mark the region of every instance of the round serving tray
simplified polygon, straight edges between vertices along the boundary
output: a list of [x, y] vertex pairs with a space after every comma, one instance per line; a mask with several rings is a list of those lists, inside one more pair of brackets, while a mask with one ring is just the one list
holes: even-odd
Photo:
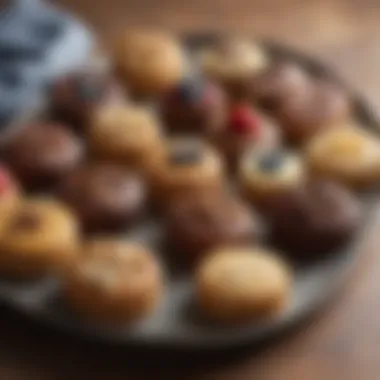
[[[249, 343], [256, 343], [280, 333], [299, 322], [322, 306], [343, 283], [353, 270], [361, 255], [360, 248], [371, 219], [371, 211], [377, 195], [373, 192], [361, 196], [368, 210], [367, 224], [345, 247], [322, 258], [311, 262], [294, 263], [295, 279], [292, 299], [287, 308], [279, 315], [269, 320], [253, 322], [249, 325], [228, 327], [210, 325], [200, 319], [193, 304], [193, 290], [190, 275], [169, 270], [165, 296], [155, 313], [146, 319], [135, 324], [115, 329], [90, 325], [70, 313], [60, 298], [58, 279], [51, 278], [31, 283], [0, 280], [0, 300], [20, 312], [42, 323], [66, 332], [99, 341], [121, 345], [157, 348], [192, 349], [218, 349], [238, 346]], [[331, 70], [313, 59], [281, 45], [263, 41], [264, 45], [275, 59], [289, 59], [297, 62], [316, 77], [324, 77], [342, 83]], [[379, 124], [364, 100], [350, 92], [353, 98], [356, 118], [367, 128], [377, 130]], [[137, 230], [128, 233], [149, 240], [154, 244], [159, 234], [159, 226], [150, 222]], [[191, 49], [210, 43], [217, 38], [213, 34], [188, 37], [184, 39]]]

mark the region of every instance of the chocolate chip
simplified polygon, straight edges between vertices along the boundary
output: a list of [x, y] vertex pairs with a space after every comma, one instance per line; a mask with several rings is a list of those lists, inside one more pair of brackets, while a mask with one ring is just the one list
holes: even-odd
[[261, 170], [268, 172], [274, 172], [278, 170], [282, 165], [284, 158], [284, 156], [282, 152], [270, 152], [266, 153], [260, 158], [259, 162], [259, 166]]
[[179, 165], [189, 165], [194, 164], [200, 162], [203, 156], [203, 150], [200, 144], [196, 143], [174, 147], [170, 153], [170, 157], [169, 159], [172, 164]]
[[31, 230], [37, 228], [40, 224], [40, 220], [39, 216], [34, 213], [30, 212], [23, 212], [16, 216], [16, 217], [11, 224], [10, 228], [12, 231], [16, 231]]

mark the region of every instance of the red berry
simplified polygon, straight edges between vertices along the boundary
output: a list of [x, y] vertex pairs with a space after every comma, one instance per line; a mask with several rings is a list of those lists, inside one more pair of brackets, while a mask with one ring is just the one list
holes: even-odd
[[252, 134], [257, 136], [260, 134], [261, 122], [260, 118], [250, 107], [246, 106], [238, 106], [233, 109], [231, 113], [230, 120], [229, 124], [232, 131], [241, 134]]
[[9, 174], [8, 170], [1, 166], [0, 167], [0, 194], [2, 194], [8, 191], [12, 186], [12, 181]]

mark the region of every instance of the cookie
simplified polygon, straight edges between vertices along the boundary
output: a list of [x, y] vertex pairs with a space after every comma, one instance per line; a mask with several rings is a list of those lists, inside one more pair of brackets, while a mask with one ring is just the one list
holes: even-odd
[[15, 135], [6, 148], [5, 154], [5, 158], [11, 169], [19, 179], [22, 184], [28, 188], [39, 188], [54, 185], [63, 177], [74, 168], [78, 166], [85, 158], [85, 150], [81, 141], [67, 128], [63, 125], [56, 123], [36, 124], [26, 126], [19, 134]]
[[357, 127], [343, 127], [328, 131], [323, 132], [310, 142], [306, 148], [306, 152], [307, 161], [312, 172], [316, 175], [339, 181], [349, 186], [356, 188], [371, 186], [375, 185], [380, 182], [380, 142], [377, 137], [364, 130]]
[[80, 240], [77, 222], [73, 215], [61, 204], [52, 199], [28, 199], [20, 203], [11, 215], [4, 227], [0, 239], [0, 272], [5, 276], [20, 278], [34, 278], [63, 271], [76, 256]]
[[131, 226], [140, 220], [145, 210], [147, 195], [147, 191], [144, 180], [138, 174], [114, 165], [106, 164], [93, 164], [78, 169], [69, 174], [61, 183], [58, 190], [59, 197], [73, 210], [80, 220], [85, 231], [91, 232], [98, 231], [106, 231], [119, 230], [125, 227]]
[[213, 251], [200, 263], [196, 273], [196, 297], [197, 303], [203, 315], [209, 320], [220, 323], [246, 323], [255, 319], [272, 317], [282, 312], [290, 300], [292, 284], [292, 274], [287, 264], [276, 254], [264, 248], [253, 248], [229, 246], [224, 246]]
[[162, 94], [174, 87], [184, 76], [187, 70], [187, 65], [185, 55], [179, 42], [171, 35], [164, 32], [159, 32], [151, 30], [128, 30], [118, 37], [114, 45], [114, 56], [116, 71], [119, 77], [133, 94], [139, 96], [149, 96]]
[[77, 260], [67, 272], [63, 280], [63, 291], [67, 306], [84, 319], [94, 323], [116, 325], [132, 322], [148, 315], [155, 309], [163, 293], [163, 281], [162, 272], [158, 263], [152, 254], [144, 247], [134, 242], [104, 238], [89, 241], [84, 245], [82, 255], [78, 256]]
[[95, 158], [121, 164], [128, 167], [140, 168], [144, 166], [145, 159], [153, 154], [157, 149], [161, 147], [161, 128], [158, 120], [154, 112], [147, 108], [140, 106], [121, 106], [116, 106], [104, 107], [94, 114], [89, 129], [88, 136], [91, 153]]

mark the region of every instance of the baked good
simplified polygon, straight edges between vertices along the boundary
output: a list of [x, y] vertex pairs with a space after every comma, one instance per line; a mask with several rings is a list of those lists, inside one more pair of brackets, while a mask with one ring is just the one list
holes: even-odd
[[144, 213], [147, 193], [146, 187], [142, 178], [137, 174], [114, 165], [106, 164], [93, 164], [75, 170], [64, 179], [59, 186], [58, 193], [61, 199], [75, 212], [82, 224], [84, 230], [92, 232], [106, 230], [118, 230], [124, 227], [129, 226], [138, 221]]
[[226, 98], [222, 90], [217, 85], [194, 76], [185, 79], [175, 88], [166, 95], [161, 101], [161, 111], [165, 125], [171, 133], [178, 133], [201, 134], [207, 137], [214, 135], [224, 126], [227, 114], [227, 109]]
[[128, 106], [116, 105], [103, 108], [93, 115], [88, 133], [89, 144], [92, 155], [100, 159], [118, 163], [126, 166], [138, 168], [143, 167], [146, 158], [153, 154], [157, 149], [161, 148], [161, 134], [159, 122], [155, 114], [152, 110], [142, 106]]
[[251, 100], [265, 110], [271, 112], [276, 112], [289, 98], [303, 96], [307, 96], [309, 91], [311, 91], [313, 83], [311, 77], [307, 74], [305, 70], [298, 65], [292, 62], [283, 61], [281, 62], [273, 63], [259, 74], [253, 77], [250, 83], [249, 91]]
[[223, 163], [217, 152], [209, 146], [205, 142], [195, 138], [176, 138], [167, 141], [163, 149], [155, 155], [151, 155], [147, 170], [153, 197], [154, 203], [163, 203], [180, 194], [189, 193], [206, 190], [219, 189], [223, 187], [224, 183], [224, 168]]
[[98, 108], [108, 103], [121, 102], [125, 101], [125, 95], [122, 90], [109, 75], [93, 70], [85, 71], [81, 70], [62, 77], [52, 84], [50, 93], [51, 97], [51, 105], [53, 113], [57, 118], [81, 130], [85, 129], [93, 112]]
[[164, 93], [178, 83], [184, 76], [187, 70], [187, 65], [185, 55], [179, 42], [171, 35], [167, 33], [150, 30], [129, 30], [120, 35], [117, 39], [114, 46], [114, 58], [116, 71], [119, 77], [133, 94], [139, 96], [143, 96], [158, 95]]
[[307, 169], [301, 157], [293, 152], [281, 149], [270, 151], [257, 151], [253, 149], [247, 152], [241, 160], [239, 170], [239, 181], [241, 189], [247, 198], [255, 203], [258, 207], [263, 206], [265, 207], [265, 203], [270, 201], [273, 196], [277, 196], [286, 193], [304, 185], [307, 179]]
[[29, 188], [34, 188], [44, 186], [49, 186], [60, 180], [63, 176], [81, 163], [85, 157], [85, 150], [81, 141], [68, 129], [64, 125], [56, 123], [47, 123], [43, 124], [36, 124], [25, 126], [23, 130], [12, 139], [6, 149], [5, 154], [5, 158], [11, 169], [19, 179], [23, 185]]
[[256, 242], [263, 236], [263, 225], [257, 214], [243, 202], [224, 192], [216, 193], [204, 192], [202, 193], [191, 193], [184, 197], [179, 197], [172, 202], [166, 213], [165, 226], [167, 244], [175, 256], [179, 260], [192, 264], [213, 248], [224, 245], [242, 245]]
[[323, 130], [332, 128], [345, 122], [350, 117], [351, 109], [350, 99], [347, 94], [341, 87], [334, 83], [324, 80], [316, 82], [311, 90], [306, 92], [302, 95], [289, 97], [287, 99], [277, 111], [276, 116], [283, 131], [284, 136], [290, 143], [301, 144], [308, 141], [319, 132]]
[[148, 249], [134, 242], [120, 240], [108, 238], [90, 240], [84, 246], [81, 254], [67, 272], [63, 280], [63, 290], [67, 306], [86, 320], [97, 323], [111, 325], [117, 325], [134, 321], [147, 315], [153, 311], [161, 297], [163, 290], [163, 280], [161, 270], [157, 261]]
[[220, 133], [215, 136], [214, 141], [216, 145], [223, 154], [230, 170], [234, 172], [237, 168], [242, 157], [247, 151], [252, 149], [259, 150], [271, 150], [277, 148], [281, 143], [281, 135], [280, 131], [274, 122], [269, 118], [259, 113], [246, 104], [237, 104], [231, 108], [226, 126]]
[[326, 254], [340, 248], [350, 240], [361, 225], [363, 213], [363, 208], [359, 200], [348, 190], [335, 183], [323, 181], [313, 181], [304, 186], [300, 187], [291, 192], [272, 199], [266, 210], [266, 214], [271, 223], [272, 239], [278, 246], [291, 255], [306, 259], [315, 255]]
[[216, 81], [222, 85], [232, 97], [246, 97], [249, 92], [249, 84], [252, 78], [262, 72], [269, 64], [269, 60], [265, 52], [259, 44], [247, 40], [236, 38], [221, 38], [219, 41], [201, 51], [200, 56], [200, 65], [204, 73], [210, 78]]
[[316, 175], [326, 177], [342, 182], [353, 187], [362, 187], [375, 185], [380, 182], [380, 140], [369, 132], [354, 126], [349, 126], [326, 131], [315, 137], [306, 148], [306, 157], [311, 170]]
[[224, 246], [210, 252], [197, 268], [196, 277], [196, 299], [202, 314], [212, 321], [220, 323], [242, 323], [251, 321], [258, 318], [271, 317], [283, 311], [290, 299], [291, 294], [292, 274], [287, 264], [276, 254], [264, 248], [255, 248], [228, 246]]
[[5, 276], [20, 278], [32, 278], [63, 271], [76, 256], [80, 240], [76, 219], [63, 205], [56, 201], [49, 199], [38, 198], [36, 199], [27, 199], [21, 202], [13, 212], [4, 227], [0, 237], [0, 273]]

